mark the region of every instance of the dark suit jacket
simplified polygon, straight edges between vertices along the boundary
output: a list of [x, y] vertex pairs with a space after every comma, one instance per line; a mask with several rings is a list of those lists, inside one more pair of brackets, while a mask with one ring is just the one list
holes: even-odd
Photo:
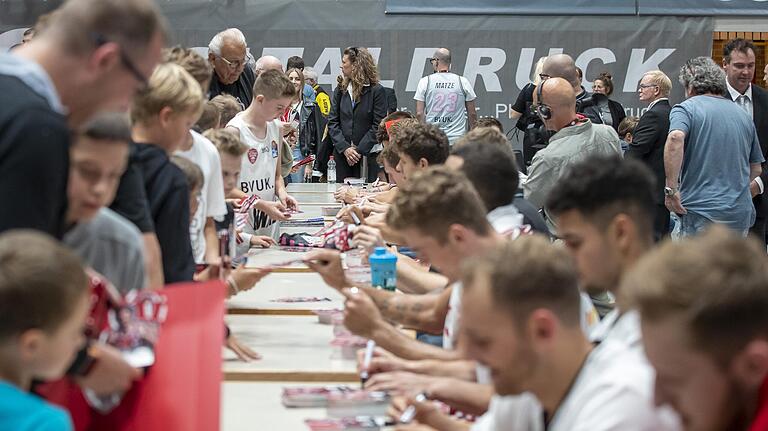
[[[753, 120], [756, 128], [760, 145], [764, 156], [768, 161], [768, 91], [757, 85], [752, 84], [752, 90]], [[763, 163], [761, 177], [763, 182], [767, 189], [763, 195], [756, 196], [753, 200], [756, 210], [758, 219], [759, 218], [768, 216], [768, 196], [765, 195], [768, 190], [768, 163]], [[731, 98], [730, 92], [726, 91], [726, 97]]]
[[397, 104], [398, 104], [395, 90], [393, 88], [385, 87], [384, 88], [387, 100], [387, 109], [388, 115], [398, 110]]
[[664, 150], [670, 125], [669, 117], [671, 106], [667, 100], [661, 100], [643, 114], [633, 134], [633, 139], [625, 155], [643, 161], [653, 172], [657, 181], [656, 192], [657, 203], [664, 203], [665, 172], [664, 167]]
[[368, 154], [373, 146], [377, 143], [376, 132], [381, 121], [387, 114], [387, 100], [384, 88], [379, 84], [364, 87], [360, 99], [353, 108], [349, 93], [341, 91], [340, 85], [335, 90], [330, 113], [328, 119], [328, 130], [335, 150], [340, 154], [352, 144], [356, 145], [358, 152], [364, 155]]

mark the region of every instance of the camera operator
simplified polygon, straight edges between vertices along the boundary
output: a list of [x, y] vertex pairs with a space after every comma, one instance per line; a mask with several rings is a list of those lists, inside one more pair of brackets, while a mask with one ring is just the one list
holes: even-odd
[[[586, 91], [581, 84], [581, 80], [573, 58], [566, 54], [556, 54], [540, 60], [541, 69], [535, 78], [539, 83], [551, 78], [561, 78], [571, 85], [575, 98], [575, 110], [596, 124], [602, 124], [599, 111], [594, 108], [598, 102], [593, 94]], [[529, 85], [521, 92], [522, 97], [530, 98], [530, 102], [525, 104], [527, 112], [520, 114], [517, 128], [524, 131], [523, 151], [525, 164], [530, 165], [536, 153], [548, 145], [552, 133], [544, 126], [536, 112], [536, 107], [533, 103], [533, 95], [536, 90]], [[513, 109], [515, 112], [510, 115], [513, 119], [518, 113], [517, 108], [521, 108], [522, 104], [519, 97]]]
[[562, 78], [549, 78], [540, 84], [534, 96], [535, 108], [547, 130], [554, 132], [547, 147], [539, 151], [534, 157], [528, 172], [528, 177], [523, 186], [525, 198], [538, 208], [542, 208], [548, 194], [563, 172], [571, 165], [593, 154], [622, 156], [619, 137], [613, 128], [599, 124], [594, 124], [586, 117], [576, 112], [576, 96], [570, 82]]

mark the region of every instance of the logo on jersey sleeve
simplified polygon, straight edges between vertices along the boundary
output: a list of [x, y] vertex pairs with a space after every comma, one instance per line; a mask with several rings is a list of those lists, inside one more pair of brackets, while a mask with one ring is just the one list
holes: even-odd
[[252, 148], [248, 150], [247, 154], [248, 160], [249, 160], [251, 164], [255, 164], [256, 160], [257, 161], [259, 153], [257, 148]]

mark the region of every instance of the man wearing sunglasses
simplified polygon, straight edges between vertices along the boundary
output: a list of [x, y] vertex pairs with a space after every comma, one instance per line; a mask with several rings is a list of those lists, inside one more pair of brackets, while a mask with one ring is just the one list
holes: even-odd
[[215, 35], [210, 42], [208, 58], [214, 70], [209, 90], [210, 99], [224, 93], [231, 95], [237, 99], [243, 108], [249, 107], [252, 100], [252, 88], [255, 81], [254, 71], [250, 67], [246, 67], [247, 63], [247, 45], [244, 34], [237, 28], [229, 28]]
[[424, 77], [419, 81], [415, 95], [417, 115], [419, 120], [434, 124], [440, 128], [447, 136], [451, 144], [464, 135], [468, 129], [473, 129], [477, 121], [477, 114], [475, 106], [476, 95], [469, 81], [464, 77], [450, 72], [451, 60], [451, 55], [449, 50], [445, 48], [438, 48], [430, 60], [434, 74]]
[[[15, 228], [30, 228], [44, 231], [58, 238], [62, 238], [67, 204], [66, 194], [68, 177], [70, 130], [78, 127], [99, 111], [127, 109], [135, 92], [144, 86], [160, 58], [165, 39], [165, 21], [152, 0], [70, 0], [55, 12], [56, 16], [33, 40], [16, 49], [13, 54], [0, 55], [0, 142], [0, 201], [3, 208], [0, 212], [0, 231]], [[25, 199], [18, 199], [21, 192]]]

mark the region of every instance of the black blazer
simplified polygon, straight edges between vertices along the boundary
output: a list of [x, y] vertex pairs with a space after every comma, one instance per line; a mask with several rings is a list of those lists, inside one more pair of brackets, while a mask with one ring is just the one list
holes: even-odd
[[633, 140], [626, 152], [625, 156], [641, 160], [652, 170], [657, 180], [656, 192], [657, 203], [664, 203], [665, 172], [664, 165], [664, 150], [670, 125], [669, 115], [671, 110], [668, 100], [662, 100], [646, 111], [641, 117], [633, 133]]
[[353, 144], [357, 147], [358, 152], [364, 155], [368, 154], [373, 146], [377, 143], [376, 134], [380, 122], [387, 114], [387, 99], [384, 89], [379, 83], [372, 86], [364, 87], [360, 99], [353, 108], [349, 94], [338, 86], [335, 90], [330, 113], [328, 117], [328, 131], [335, 149], [338, 154], [342, 153]]
[[385, 87], [384, 88], [387, 100], [387, 107], [388, 115], [398, 110], [397, 104], [398, 104], [395, 90], [393, 88]]
[[[618, 134], [618, 129], [621, 122], [626, 116], [624, 108], [620, 103], [609, 99], [608, 102], [608, 106], [612, 119], [612, 127]], [[600, 108], [596, 106], [593, 106], [586, 109], [585, 115], [586, 115], [596, 124], [603, 124], [602, 118], [600, 114]]]
[[[768, 160], [768, 91], [759, 86], [752, 84], [752, 92], [753, 120], [755, 125], [763, 155]], [[758, 218], [768, 216], [768, 197], [764, 191], [764, 194], [756, 196], [753, 200]], [[761, 177], [765, 186], [768, 190], [768, 163], [763, 163]], [[731, 98], [730, 92], [726, 91], [726, 97]]]

